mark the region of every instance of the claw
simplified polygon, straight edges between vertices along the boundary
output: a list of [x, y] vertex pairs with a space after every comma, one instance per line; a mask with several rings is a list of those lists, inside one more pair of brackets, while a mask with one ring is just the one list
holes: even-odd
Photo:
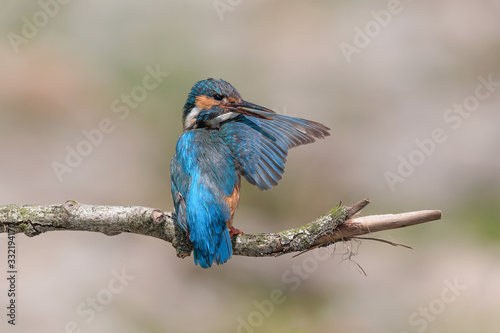
[[231, 226], [232, 227], [229, 227], [230, 232], [230, 236], [231, 238], [235, 235], [239, 234], [243, 234], [243, 232], [242, 231]]

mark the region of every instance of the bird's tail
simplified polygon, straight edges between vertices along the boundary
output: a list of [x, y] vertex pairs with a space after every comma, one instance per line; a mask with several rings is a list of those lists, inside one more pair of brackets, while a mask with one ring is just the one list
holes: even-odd
[[204, 268], [208, 268], [212, 266], [213, 263], [220, 264], [227, 262], [232, 255], [232, 246], [228, 228], [225, 228], [224, 232], [221, 234], [221, 238], [218, 246], [214, 250], [209, 248], [203, 248], [197, 247], [197, 244], [194, 244], [193, 255], [194, 253], [194, 261], [196, 265], [199, 265]]

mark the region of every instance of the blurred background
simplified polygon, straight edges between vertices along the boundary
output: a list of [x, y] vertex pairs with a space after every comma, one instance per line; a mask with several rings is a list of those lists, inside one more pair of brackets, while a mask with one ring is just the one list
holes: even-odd
[[[233, 84], [246, 100], [289, 114], [318, 121], [332, 128], [332, 137], [291, 151], [280, 186], [264, 193], [244, 182], [235, 226], [248, 233], [273, 232], [300, 226], [327, 212], [340, 201], [348, 205], [367, 197], [373, 202], [361, 213], [371, 215], [440, 208], [443, 220], [374, 235], [414, 247], [410, 250], [372, 241], [352, 242], [296, 257], [262, 258], [233, 257], [228, 264], [205, 270], [194, 266], [192, 257], [180, 261], [170, 244], [156, 239], [126, 234], [110, 237], [101, 234], [78, 232], [51, 232], [33, 238], [17, 235], [18, 287], [18, 310], [16, 327], [10, 326], [2, 313], [1, 332], [226, 332], [492, 332], [500, 329], [500, 211], [498, 207], [500, 196], [500, 3], [496, 1], [275, 1], [114, 1], [0, 1], [0, 204], [59, 204], [71, 199], [89, 204], [149, 206], [172, 211], [168, 166], [182, 128], [181, 111], [193, 82], [209, 77], [222, 78]], [[7, 280], [0, 280], [1, 304], [7, 305]], [[6, 253], [6, 235], [0, 234], [0, 248]], [[5, 254], [1, 266], [7, 272]]]

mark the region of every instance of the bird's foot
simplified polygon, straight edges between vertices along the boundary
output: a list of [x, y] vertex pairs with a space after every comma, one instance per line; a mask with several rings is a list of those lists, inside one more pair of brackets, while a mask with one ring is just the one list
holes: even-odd
[[231, 226], [230, 228], [229, 226], [230, 234], [230, 238], [231, 238], [235, 235], [239, 234], [243, 234], [243, 232], [242, 231]]

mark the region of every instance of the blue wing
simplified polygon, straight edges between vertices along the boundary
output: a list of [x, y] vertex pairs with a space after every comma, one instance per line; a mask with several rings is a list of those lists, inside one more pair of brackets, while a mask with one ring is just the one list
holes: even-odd
[[318, 138], [323, 138], [328, 135], [329, 128], [316, 122], [294, 117], [264, 112], [257, 112], [271, 119], [266, 119], [240, 115], [222, 124], [219, 134], [228, 145], [232, 151], [238, 173], [250, 183], [257, 186], [262, 190], [270, 189], [278, 183], [284, 172], [284, 167], [289, 149], [297, 146], [314, 142]]
[[226, 222], [230, 220], [231, 213], [230, 208], [226, 200], [232, 193], [239, 181], [229, 149], [216, 135], [216, 131], [210, 131], [203, 129], [197, 129], [185, 133], [179, 138], [174, 156], [171, 163], [171, 184], [176, 214], [176, 221], [181, 228], [188, 232], [192, 243], [195, 263], [205, 268], [210, 266], [214, 263], [221, 264], [227, 261], [232, 255], [232, 247]]

